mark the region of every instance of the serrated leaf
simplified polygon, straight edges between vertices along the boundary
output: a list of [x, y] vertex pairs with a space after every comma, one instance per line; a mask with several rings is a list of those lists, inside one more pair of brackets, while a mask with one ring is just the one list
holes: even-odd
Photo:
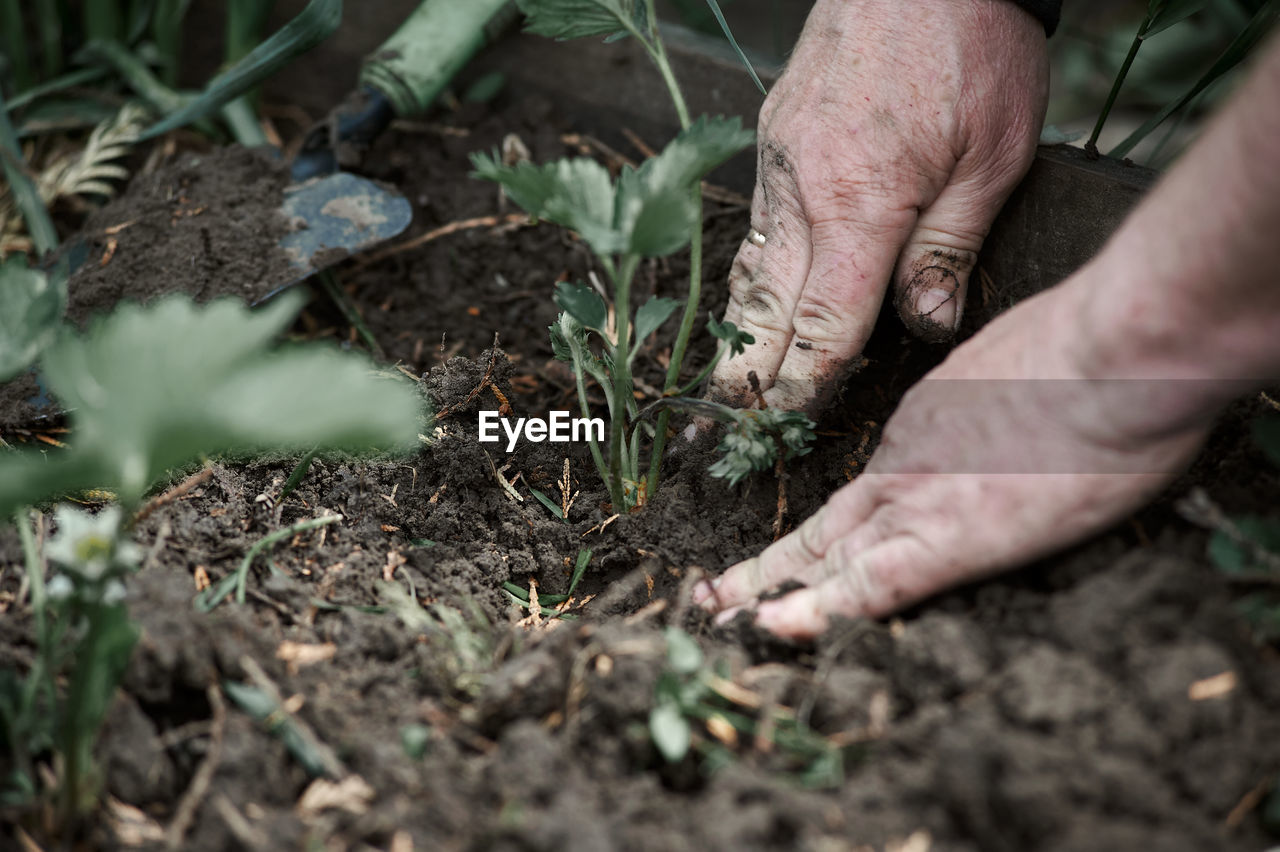
[[676, 763], [682, 760], [688, 752], [691, 742], [691, 729], [688, 721], [673, 702], [663, 701], [651, 709], [649, 720], [650, 735], [658, 750], [668, 762]]
[[665, 633], [665, 637], [667, 649], [667, 665], [670, 670], [678, 674], [685, 675], [693, 674], [701, 668], [703, 661], [703, 653], [695, 640], [683, 631], [676, 628], [668, 628]]
[[272, 352], [268, 346], [298, 310], [301, 298], [286, 294], [254, 313], [233, 299], [197, 306], [187, 296], [170, 296], [144, 308], [130, 303], [94, 323], [84, 337], [65, 336], [46, 353], [42, 366], [50, 390], [71, 412], [76, 441], [72, 451], [45, 464], [40, 476], [24, 453], [0, 458], [0, 509], [54, 495], [71, 485], [115, 489], [124, 505], [134, 503], [157, 476], [204, 454], [266, 450], [310, 451], [315, 448], [394, 448], [412, 446], [417, 436], [419, 407], [415, 391], [402, 381], [373, 375], [370, 362], [325, 346], [307, 344]]
[[59, 267], [51, 274], [28, 267], [26, 255], [17, 254], [0, 264], [0, 381], [6, 381], [27, 368], [57, 337], [67, 300], [65, 268]]
[[1273, 463], [1280, 467], [1280, 417], [1266, 417], [1253, 421], [1252, 428], [1254, 440]]
[[567, 312], [584, 327], [603, 332], [607, 324], [607, 308], [601, 296], [591, 287], [579, 282], [561, 282], [556, 285], [555, 301], [557, 305]]
[[517, 6], [526, 17], [525, 30], [531, 33], [564, 40], [595, 36], [612, 36], [620, 30], [629, 31], [634, 30], [637, 0], [517, 0]]
[[690, 188], [712, 170], [736, 154], [754, 145], [755, 133], [743, 128], [740, 117], [709, 116], [703, 115], [679, 134], [656, 156], [646, 161], [639, 169], [641, 177], [653, 192], [661, 188], [672, 189]]
[[495, 155], [472, 154], [473, 176], [499, 183], [514, 202], [535, 218], [545, 219], [576, 231], [602, 256], [625, 250], [624, 238], [615, 229], [614, 188], [607, 169], [596, 161], [584, 158], [566, 159], [542, 165], [524, 162], [511, 166], [503, 165]]
[[643, 257], [663, 257], [681, 250], [688, 244], [693, 229], [699, 226], [698, 209], [689, 190], [669, 188], [652, 190], [629, 196], [619, 189], [620, 207], [618, 230], [624, 237], [629, 253]]
[[675, 299], [660, 297], [653, 297], [638, 309], [635, 318], [635, 330], [637, 346], [660, 327], [680, 306], [681, 302]]
[[730, 349], [730, 358], [743, 353], [746, 345], [754, 344], [755, 339], [750, 333], [739, 330], [734, 323], [727, 321], [722, 323], [717, 321], [713, 317], [708, 319], [707, 331], [715, 337], [726, 342]]
[[[1252, 548], [1219, 530], [1211, 536], [1208, 548], [1208, 555], [1218, 569], [1226, 574], [1249, 574], [1270, 569], [1264, 564], [1260, 564]], [[1280, 556], [1280, 520], [1248, 516], [1232, 519], [1237, 528], [1248, 540], [1261, 549]]]

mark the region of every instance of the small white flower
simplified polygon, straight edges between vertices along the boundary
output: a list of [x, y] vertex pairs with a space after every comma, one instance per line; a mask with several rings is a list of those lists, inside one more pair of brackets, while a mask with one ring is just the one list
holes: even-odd
[[61, 504], [55, 512], [57, 531], [46, 547], [46, 556], [86, 579], [95, 580], [103, 577], [111, 567], [133, 567], [141, 558], [141, 550], [131, 542], [119, 540], [122, 514], [119, 506], [106, 507], [96, 515]]
[[74, 591], [74, 585], [71, 579], [64, 574], [58, 574], [50, 579], [46, 587], [46, 596], [49, 600], [57, 602], [70, 598]]

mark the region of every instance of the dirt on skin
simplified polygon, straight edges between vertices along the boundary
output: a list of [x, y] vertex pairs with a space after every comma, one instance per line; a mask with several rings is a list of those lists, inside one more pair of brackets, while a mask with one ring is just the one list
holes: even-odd
[[[417, 455], [390, 460], [317, 459], [295, 492], [276, 501], [297, 459], [216, 463], [204, 484], [153, 512], [136, 530], [148, 560], [129, 586], [131, 612], [144, 632], [98, 747], [107, 793], [143, 812], [154, 837], [190, 802], [181, 849], [605, 849], [1260, 850], [1270, 843], [1261, 814], [1280, 767], [1280, 662], [1273, 648], [1255, 643], [1237, 608], [1242, 596], [1205, 558], [1206, 535], [1177, 518], [1171, 502], [1198, 484], [1231, 512], [1271, 510], [1280, 482], [1248, 439], [1247, 425], [1263, 404], [1246, 401], [1227, 414], [1195, 467], [1154, 506], [1085, 545], [1017, 574], [942, 596], [890, 622], [848, 621], [811, 647], [780, 642], [739, 621], [720, 629], [684, 603], [689, 585], [768, 545], [777, 505], [776, 481], [760, 475], [737, 489], [705, 476], [706, 454], [689, 448], [673, 455], [662, 492], [640, 513], [612, 519], [585, 447], [571, 444], [479, 444], [476, 413], [508, 399], [517, 417], [569, 406], [569, 375], [549, 357], [552, 282], [587, 276], [592, 260], [579, 242], [552, 226], [471, 228], [343, 273], [343, 281], [391, 358], [427, 375], [421, 387], [447, 415]], [[417, 207], [412, 238], [452, 221], [503, 213], [495, 187], [466, 179], [466, 155], [518, 132], [539, 161], [567, 152], [549, 104], [500, 104], [442, 117], [447, 129], [394, 131], [379, 143], [368, 172], [398, 185]], [[887, 315], [813, 452], [790, 466], [788, 528], [862, 468], [899, 396], [946, 350], [906, 341], [897, 319]], [[688, 630], [727, 682], [717, 706], [759, 724], [754, 736], [695, 721], [693, 752], [676, 765], [661, 758], [647, 731], [671, 625]], [[224, 681], [272, 685], [298, 721], [332, 750], [343, 785], [327, 800], [278, 738], [224, 697]], [[254, 563], [247, 602], [200, 614], [190, 605], [200, 575], [219, 581], [264, 534], [328, 512], [343, 521], [294, 536]], [[0, 530], [2, 665], [27, 665], [31, 641], [16, 534]], [[841, 758], [826, 787], [805, 787], [806, 760], [768, 737], [772, 707], [804, 720]], [[580, 549], [593, 551], [569, 620], [529, 624], [502, 584], [562, 593]], [[746, 211], [709, 205], [708, 281], [722, 281], [747, 223]], [[642, 269], [641, 290], [680, 294], [685, 261], [675, 258]], [[84, 831], [85, 847], [122, 848], [120, 820], [104, 810]], [[531, 497], [531, 486], [558, 502], [567, 457], [572, 501], [566, 524]], [[1212, 698], [1193, 699], [1191, 685], [1231, 672], [1235, 683]], [[643, 381], [660, 382], [665, 342], [641, 354]], [[322, 336], [331, 318], [314, 304], [309, 326]], [[704, 308], [719, 313], [725, 294], [712, 285]], [[308, 665], [291, 642], [320, 651]], [[696, 368], [709, 350], [704, 339], [689, 360]], [[5, 811], [42, 837], [31, 816]]]

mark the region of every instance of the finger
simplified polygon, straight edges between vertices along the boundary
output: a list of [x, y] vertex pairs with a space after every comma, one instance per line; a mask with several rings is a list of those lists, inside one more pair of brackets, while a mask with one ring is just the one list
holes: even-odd
[[803, 288], [810, 261], [810, 233], [797, 186], [795, 168], [784, 149], [772, 142], [760, 143], [757, 187], [753, 204], [752, 227], [766, 237], [763, 247], [744, 242], [731, 273], [727, 318], [755, 339], [742, 355], [722, 361], [713, 375], [712, 395], [740, 404], [753, 399], [747, 374], [755, 371], [763, 389], [771, 387], [788, 349], [792, 335], [791, 318]]
[[761, 554], [731, 567], [720, 577], [695, 589], [693, 600], [713, 613], [753, 601], [762, 594], [790, 579], [803, 580], [800, 575], [809, 576], [814, 566], [822, 564], [830, 546], [858, 528], [871, 513], [877, 499], [873, 488], [863, 487], [856, 481], [837, 492], [828, 502], [796, 530], [768, 547]]
[[940, 576], [946, 573], [929, 564], [933, 556], [913, 537], [902, 536], [891, 539], [856, 555], [834, 576], [815, 586], [804, 588], [776, 600], [764, 602], [757, 608], [755, 624], [781, 636], [799, 639], [813, 638], [826, 630], [834, 617], [880, 617], [896, 611], [937, 591], [927, 580], [929, 576]]
[[912, 332], [924, 340], [941, 343], [950, 341], [959, 329], [970, 278], [983, 243], [997, 215], [1029, 164], [1029, 159], [1024, 163], [1017, 161], [1002, 169], [971, 170], [967, 163], [960, 163], [951, 181], [923, 212], [901, 253], [895, 274], [895, 306], [902, 320]]
[[789, 410], [820, 411], [843, 379], [850, 363], [861, 352], [873, 328], [899, 253], [916, 221], [916, 206], [889, 201], [884, 192], [854, 185], [836, 194], [822, 209], [811, 211], [813, 222], [811, 226], [812, 261], [791, 317], [793, 336], [774, 382], [765, 396], [768, 405]]

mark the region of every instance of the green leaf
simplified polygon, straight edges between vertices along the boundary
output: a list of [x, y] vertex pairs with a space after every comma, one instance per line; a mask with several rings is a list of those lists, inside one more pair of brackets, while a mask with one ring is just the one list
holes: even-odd
[[[1252, 548], [1219, 530], [1211, 536], [1208, 548], [1208, 555], [1218, 569], [1228, 575], [1250, 574], [1269, 570], [1265, 564], [1260, 564]], [[1258, 548], [1280, 556], [1280, 520], [1248, 516], [1232, 519], [1239, 531]]]
[[768, 95], [767, 91], [747, 56], [736, 40], [720, 7], [717, 0], [705, 0], [726, 38], [755, 83], [761, 94]]
[[572, 595], [585, 573], [593, 553], [592, 549], [582, 548], [578, 553], [574, 569], [568, 591], [568, 595]]
[[62, 735], [66, 755], [74, 750], [81, 772], [86, 771], [89, 765], [93, 742], [123, 676], [139, 634], [128, 618], [126, 607], [122, 605], [103, 606], [97, 605], [91, 615], [89, 633], [77, 644], [75, 664], [71, 673], [67, 700], [63, 706], [66, 714], [62, 721]]
[[651, 738], [659, 751], [668, 762], [675, 763], [681, 761], [688, 752], [691, 742], [691, 730], [689, 722], [681, 713], [677, 705], [672, 702], [666, 701], [658, 704], [650, 710], [649, 725]]
[[0, 165], [14, 202], [22, 216], [38, 255], [51, 251], [58, 245], [58, 239], [56, 229], [34, 182], [27, 171], [23, 151], [9, 117], [2, 92], [0, 92]]
[[1259, 418], [1253, 422], [1252, 429], [1254, 440], [1273, 463], [1280, 467], [1280, 417], [1272, 417]]
[[203, 92], [191, 102], [148, 129], [142, 136], [142, 140], [159, 136], [211, 114], [239, 96], [249, 91], [285, 66], [296, 57], [318, 44], [337, 30], [342, 18], [342, 0], [311, 0], [301, 13], [208, 84]]
[[683, 631], [677, 628], [668, 628], [665, 632], [665, 637], [667, 648], [667, 664], [669, 669], [677, 674], [688, 675], [695, 673], [700, 669], [703, 663], [703, 653], [695, 640]]
[[525, 28], [527, 32], [563, 40], [595, 36], [611, 36], [622, 30], [635, 33], [635, 21], [637, 0], [517, 0], [517, 5], [526, 18]]
[[1204, 8], [1207, 0], [1151, 0], [1148, 5], [1148, 11], [1149, 23], [1142, 37], [1149, 38], [1171, 27]]
[[638, 309], [635, 318], [635, 330], [637, 346], [646, 338], [655, 331], [682, 305], [678, 300], [662, 297], [653, 297]]
[[5, 381], [19, 373], [32, 363], [45, 348], [53, 343], [58, 334], [67, 299], [65, 266], [59, 265], [53, 275], [28, 267], [25, 255], [17, 254], [0, 264], [0, 381]]
[[729, 346], [730, 352], [730, 358], [743, 353], [746, 345], [754, 344], [755, 340], [751, 334], [738, 329], [734, 323], [727, 321], [721, 323], [710, 317], [707, 324], [707, 331], [715, 337], [726, 342]]
[[606, 255], [625, 250], [625, 240], [614, 226], [614, 188], [608, 172], [599, 162], [585, 158], [566, 159], [539, 166], [526, 161], [512, 166], [502, 165], [496, 154], [474, 153], [471, 159], [475, 169], [473, 176], [499, 183], [511, 199], [533, 217], [550, 221], [576, 231], [588, 242], [597, 254]]
[[601, 296], [591, 287], [579, 282], [561, 282], [556, 285], [555, 301], [557, 305], [567, 312], [584, 327], [603, 332], [607, 324], [607, 309]]
[[651, 190], [691, 188], [708, 173], [734, 155], [754, 145], [756, 136], [752, 131], [743, 129], [740, 117], [726, 118], [722, 116], [711, 117], [703, 115], [675, 138], [656, 156], [646, 161], [639, 169], [640, 175]]
[[414, 388], [401, 380], [373, 375], [369, 361], [321, 345], [293, 346], [272, 352], [268, 346], [296, 313], [302, 297], [286, 294], [254, 313], [235, 300], [221, 300], [199, 307], [182, 294], [168, 297], [143, 308], [130, 303], [94, 323], [84, 337], [65, 336], [44, 355], [44, 373], [51, 392], [70, 410], [77, 440], [73, 450], [44, 464], [21, 453], [0, 457], [0, 508], [36, 501], [71, 488], [108, 487], [129, 507], [160, 474], [203, 455], [234, 451], [395, 448], [412, 446], [417, 437], [419, 405]]
[[553, 501], [544, 493], [537, 489], [530, 487], [530, 490], [534, 497], [552, 513], [557, 518], [563, 521], [566, 520], [562, 508]]
[[1272, 28], [1280, 14], [1280, 2], [1270, 0], [1259, 8], [1246, 26], [1227, 47], [1210, 68], [1196, 82], [1189, 90], [1176, 100], [1168, 104], [1109, 152], [1109, 156], [1117, 158], [1127, 157], [1136, 145], [1175, 112], [1180, 109], [1241, 62]]

